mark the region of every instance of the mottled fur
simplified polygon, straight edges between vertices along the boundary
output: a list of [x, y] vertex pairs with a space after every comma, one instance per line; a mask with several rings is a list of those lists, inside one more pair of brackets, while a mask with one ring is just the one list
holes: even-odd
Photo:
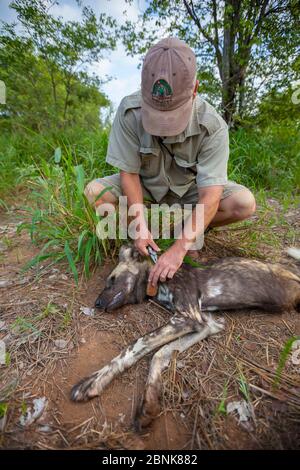
[[[160, 411], [159, 401], [161, 384], [161, 375], [170, 362], [173, 350], [183, 351], [202, 339], [219, 332], [224, 328], [222, 320], [216, 321], [207, 312], [217, 310], [259, 308], [270, 311], [280, 311], [297, 307], [300, 303], [300, 277], [280, 265], [265, 263], [259, 261], [237, 258], [225, 258], [198, 268], [185, 265], [177, 272], [174, 278], [160, 285], [155, 300], [174, 314], [166, 325], [140, 338], [102, 369], [83, 380], [73, 387], [70, 397], [76, 401], [82, 401], [101, 394], [102, 390], [118, 375], [130, 367], [147, 354], [161, 348], [153, 355], [143, 400], [137, 411], [135, 426], [139, 429], [145, 428]], [[141, 303], [146, 299], [147, 281], [151, 262], [140, 256], [132, 246], [123, 246], [120, 251], [119, 263], [109, 276], [105, 288], [96, 300], [96, 307], [110, 311], [127, 304]]]

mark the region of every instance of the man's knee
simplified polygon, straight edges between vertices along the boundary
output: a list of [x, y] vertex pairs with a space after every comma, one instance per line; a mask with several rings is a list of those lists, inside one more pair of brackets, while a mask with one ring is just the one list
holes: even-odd
[[89, 182], [85, 188], [84, 193], [87, 199], [92, 206], [94, 204], [97, 197], [101, 192], [103, 189], [103, 185], [97, 181], [96, 180], [92, 180], [94, 181]]
[[233, 194], [230, 206], [231, 213], [231, 217], [237, 220], [242, 220], [246, 219], [250, 217], [255, 213], [256, 207], [256, 203], [255, 198], [251, 191], [245, 189]]
[[[107, 186], [101, 182], [97, 180], [94, 180], [87, 184], [85, 188], [84, 193], [88, 201], [91, 205], [95, 205], [95, 207], [97, 207], [102, 204], [105, 203], [110, 203], [115, 204], [117, 199], [116, 198], [113, 193], [109, 190], [108, 190], [104, 192], [104, 190]], [[103, 192], [103, 195], [102, 194], [99, 198], [99, 195]]]

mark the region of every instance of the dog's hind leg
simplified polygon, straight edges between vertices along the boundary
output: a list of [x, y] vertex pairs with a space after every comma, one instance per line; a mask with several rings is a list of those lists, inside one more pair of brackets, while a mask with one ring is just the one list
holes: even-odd
[[116, 377], [136, 363], [144, 356], [158, 348], [180, 337], [197, 330], [199, 323], [192, 319], [181, 317], [173, 316], [166, 325], [140, 338], [117, 356], [107, 365], [90, 376], [83, 379], [71, 389], [71, 399], [74, 401], [85, 401], [93, 397], [100, 395], [104, 388]]
[[161, 388], [162, 384], [161, 379], [162, 374], [169, 365], [171, 361], [173, 352], [177, 351], [180, 353], [188, 349], [195, 344], [209, 336], [220, 332], [224, 327], [224, 322], [221, 320], [217, 321], [213, 320], [211, 316], [206, 316], [206, 322], [199, 325], [199, 330], [196, 332], [190, 333], [164, 346], [155, 353], [152, 359], [143, 399], [140, 406], [137, 409], [135, 420], [135, 428], [139, 431], [147, 427], [160, 412], [160, 406]]

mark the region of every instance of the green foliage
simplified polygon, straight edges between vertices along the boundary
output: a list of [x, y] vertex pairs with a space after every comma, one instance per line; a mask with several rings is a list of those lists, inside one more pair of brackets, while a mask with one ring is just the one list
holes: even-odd
[[41, 313], [36, 317], [36, 321], [39, 321], [44, 319], [50, 316], [59, 314], [59, 310], [57, 306], [54, 304], [50, 302], [48, 302], [47, 306], [43, 309]]
[[193, 267], [195, 267], [205, 269], [205, 266], [200, 263], [193, 260], [190, 256], [186, 255], [184, 258], [183, 262]]
[[7, 413], [8, 409], [8, 403], [2, 402], [0, 402], [0, 419], [4, 417]]
[[243, 373], [241, 371], [239, 377], [238, 382], [239, 386], [239, 390], [247, 402], [250, 402], [250, 395], [249, 386], [245, 377]]
[[[75, 281], [78, 286], [78, 273], [70, 248], [68, 240], [66, 240], [64, 246], [64, 252], [68, 261], [70, 267], [74, 276]], [[88, 242], [89, 243], [94, 241], [91, 238]]]
[[209, 67], [206, 63], [204, 67], [201, 64], [197, 74], [197, 78], [199, 81], [199, 87], [198, 91], [203, 98], [208, 100], [210, 104], [211, 104], [217, 108], [220, 108], [221, 84], [219, 79], [215, 76], [215, 72], [213, 67]]
[[[3, 24], [0, 33], [0, 79], [5, 81], [8, 90], [7, 105], [0, 108], [0, 206], [7, 210], [9, 194], [18, 204], [31, 188], [28, 212], [31, 218], [20, 228], [28, 230], [33, 241], [41, 247], [41, 252], [26, 267], [32, 266], [44, 260], [56, 261], [65, 260], [78, 283], [81, 270], [89, 276], [91, 266], [98, 263], [116, 246], [107, 240], [99, 242], [95, 228], [100, 219], [86, 201], [83, 189], [88, 181], [115, 172], [105, 161], [109, 129], [102, 130], [98, 110], [109, 105], [108, 99], [99, 91], [100, 82], [88, 74], [88, 66], [104, 57], [104, 52], [115, 48], [117, 35], [117, 23], [103, 13], [98, 19], [90, 8], [83, 8], [81, 21], [64, 21], [51, 15], [51, 2], [47, 0], [16, 0], [12, 4], [19, 17], [19, 27]], [[285, 0], [279, 9], [273, 0], [266, 2], [271, 11], [262, 19], [260, 33], [252, 36], [254, 26], [262, 7], [261, 2], [254, 2], [252, 12], [250, 0], [229, 4], [194, 1], [195, 13], [203, 27], [199, 28], [183, 5], [192, 3], [175, 0], [170, 2], [153, 0], [147, 4], [140, 31], [130, 22], [122, 28], [123, 39], [130, 53], [145, 52], [164, 28], [166, 35], [177, 35], [188, 42], [195, 50], [198, 61], [199, 92], [216, 105], [220, 102], [226, 80], [222, 80], [222, 66], [228, 58], [219, 56], [216, 44], [210, 40], [218, 32], [219, 48], [224, 53], [223, 33], [231, 27], [233, 48], [231, 58], [232, 76], [239, 79], [238, 88], [232, 100], [243, 112], [236, 121], [240, 128], [231, 132], [231, 156], [229, 162], [229, 178], [244, 184], [259, 193], [269, 191], [289, 202], [299, 186], [300, 170], [299, 105], [291, 102], [292, 88], [284, 82], [287, 75], [291, 81], [300, 77], [300, 62], [297, 56], [297, 14], [296, 3]], [[164, 251], [172, 244], [172, 240], [160, 240], [159, 244]], [[156, 23], [156, 28], [147, 28], [149, 18]], [[238, 3], [241, 8], [239, 17], [233, 7]], [[250, 33], [249, 49], [244, 48]], [[248, 245], [257, 241], [249, 237]], [[19, 328], [30, 328], [21, 323]], [[186, 262], [194, 263], [187, 257]], [[239, 20], [234, 27], [234, 19]]]
[[275, 378], [273, 384], [273, 388], [276, 388], [275, 389], [279, 386], [283, 369], [284, 369], [286, 362], [290, 353], [294, 342], [300, 338], [296, 336], [292, 336], [294, 337], [289, 338], [284, 345], [282, 350], [280, 354], [278, 365], [275, 374]]
[[10, 195], [18, 198], [18, 195], [23, 189], [28, 188], [28, 180], [39, 175], [42, 170], [40, 168], [40, 160], [50, 161], [54, 163], [56, 159], [59, 163], [59, 154], [63, 151], [70, 153], [79, 165], [83, 163], [88, 178], [99, 177], [99, 174], [108, 174], [113, 171], [111, 167], [104, 162], [108, 140], [108, 136], [109, 130], [85, 130], [76, 126], [73, 128], [69, 128], [64, 131], [56, 132], [54, 136], [52, 134], [33, 132], [26, 128], [26, 132], [7, 132], [0, 134], [0, 198], [6, 198]]
[[272, 123], [263, 128], [256, 126], [252, 128], [246, 129], [241, 128], [236, 131], [232, 131], [230, 138], [231, 143], [230, 147], [229, 174], [230, 178], [247, 186], [255, 190], [263, 189], [286, 194], [296, 194], [300, 181], [300, 134], [297, 125], [284, 125]]
[[[249, 0], [229, 1], [173, 0], [169, 1], [151, 0], [147, 4], [139, 22], [127, 22], [121, 28], [123, 41], [130, 55], [138, 53], [144, 55], [148, 48], [163, 37], [175, 36], [187, 42], [194, 50], [197, 57], [201, 93], [212, 103], [221, 107], [224, 118], [231, 123], [232, 117], [238, 122], [246, 116], [255, 114], [262, 96], [267, 91], [273, 88], [279, 90], [286, 89], [289, 85], [287, 79], [291, 82], [300, 78], [299, 61], [299, 29], [298, 25], [300, 9], [299, 2], [291, 0], [267, 0], [262, 2]], [[126, 0], [130, 3], [134, 0]]]
[[[56, 322], [58, 329], [65, 329], [70, 323], [72, 319], [72, 307], [66, 310], [62, 309], [57, 305], [49, 301], [46, 306], [42, 308], [40, 314], [25, 317], [19, 316], [16, 319], [11, 325], [11, 328], [13, 332], [26, 338], [35, 337], [39, 336], [43, 338], [44, 333], [48, 318], [52, 317]], [[6, 365], [9, 365], [11, 357], [7, 352]], [[43, 323], [44, 319], [47, 321]]]
[[[75, 279], [79, 279], [80, 266], [88, 276], [91, 266], [100, 262], [107, 253], [114, 249], [115, 245], [107, 240], [101, 244], [96, 236], [95, 227], [99, 219], [88, 204], [83, 193], [83, 189], [87, 182], [95, 178], [110, 174], [117, 171], [105, 163], [105, 158], [108, 139], [108, 131], [84, 132], [75, 129], [61, 134], [57, 133], [56, 138], [38, 133], [28, 133], [23, 136], [7, 134], [0, 136], [0, 166], [3, 177], [0, 181], [0, 197], [7, 198], [10, 193], [18, 203], [23, 200], [22, 189], [31, 189], [30, 198], [31, 208], [27, 208], [31, 220], [21, 227], [28, 230], [33, 241], [41, 247], [41, 251], [37, 257], [33, 259], [29, 266], [47, 260], [53, 261], [66, 260]], [[231, 154], [229, 162], [229, 172], [230, 178], [246, 185], [258, 193], [265, 194], [266, 190], [290, 204], [299, 184], [299, 168], [300, 142], [299, 133], [296, 126], [291, 124], [283, 128], [275, 123], [266, 127], [252, 127], [231, 131]], [[173, 240], [158, 240], [160, 248], [164, 251], [171, 245]], [[260, 242], [264, 236], [269, 237], [271, 232], [266, 230], [257, 234]], [[251, 239], [249, 234], [248, 249], [257, 244], [257, 239]], [[195, 264], [188, 257], [185, 262]], [[271, 241], [273, 245], [276, 241], [275, 234]]]
[[[8, 134], [0, 136], [0, 167], [5, 177], [0, 179], [0, 194], [6, 198], [10, 195], [19, 203], [24, 198], [18, 195], [24, 190], [31, 189], [28, 213], [30, 220], [19, 227], [19, 230], [28, 230], [33, 241], [41, 247], [41, 251], [26, 267], [33, 266], [45, 260], [55, 261], [66, 260], [77, 281], [78, 279], [78, 263], [82, 262], [85, 274], [89, 275], [90, 265], [100, 263], [104, 254], [107, 254], [110, 248], [108, 241], [99, 242], [95, 232], [97, 223], [99, 219], [87, 202], [83, 192], [85, 186], [88, 181], [111, 173], [116, 171], [105, 163], [105, 159], [108, 137], [108, 131], [81, 132], [76, 128], [64, 133], [57, 133], [56, 138], [31, 132], [22, 137], [18, 134]], [[22, 205], [26, 210], [26, 203]]]
[[11, 329], [19, 334], [32, 332], [40, 335], [40, 331], [35, 327], [33, 323], [27, 320], [26, 318], [18, 316], [15, 321], [11, 324]]
[[21, 409], [20, 409], [22, 417], [23, 416], [25, 416], [27, 412], [28, 407], [25, 401], [23, 400], [21, 404]]
[[8, 352], [6, 352], [5, 355], [5, 364], [8, 368], [10, 366], [11, 362], [11, 354]]
[[[292, 97], [296, 89], [300, 89], [300, 81], [297, 86], [297, 83], [294, 90], [291, 83], [289, 85], [284, 91], [279, 91], [275, 88], [273, 88], [266, 93], [259, 104], [257, 113], [255, 117], [255, 123], [264, 128], [269, 126], [270, 122], [280, 122], [282, 126], [290, 127], [293, 122], [298, 124], [299, 127], [300, 123], [300, 103], [294, 103]], [[299, 72], [300, 70], [300, 59], [299, 61]]]
[[90, 8], [83, 8], [81, 21], [64, 21], [51, 15], [51, 2], [47, 0], [16, 0], [9, 5], [18, 13], [19, 27], [3, 23], [0, 32], [0, 79], [4, 81], [8, 90], [7, 103], [3, 108], [0, 121], [1, 127], [10, 129], [25, 125], [37, 131], [64, 129], [71, 126], [78, 126], [82, 129], [99, 128], [99, 108], [110, 106], [107, 98], [99, 91], [100, 81], [87, 73], [87, 66], [102, 59], [104, 51], [115, 48], [115, 21], [102, 13], [98, 19]]
[[218, 414], [227, 415], [226, 405], [226, 401], [228, 392], [228, 381], [226, 381], [223, 388], [222, 394], [222, 398], [216, 410]]
[[[45, 260], [56, 261], [66, 260], [77, 284], [79, 277], [77, 265], [82, 262], [85, 275], [90, 276], [90, 265], [101, 264], [104, 254], [106, 257], [114, 246], [114, 242], [107, 240], [99, 241], [95, 231], [100, 218], [86, 200], [84, 193], [84, 187], [93, 176], [102, 177], [105, 171], [104, 157], [98, 163], [94, 154], [85, 159], [84, 166], [77, 158], [71, 147], [65, 147], [61, 152], [60, 163], [55, 163], [55, 159], [60, 152], [56, 149], [50, 161], [41, 160], [36, 168], [36, 174], [31, 177], [30, 184], [32, 188], [31, 197], [34, 201], [33, 208], [28, 208], [32, 220], [22, 224], [19, 228], [20, 232], [26, 229], [30, 234], [32, 241], [42, 247], [40, 253], [27, 264], [25, 270]], [[89, 176], [87, 180], [86, 175], [87, 168]]]

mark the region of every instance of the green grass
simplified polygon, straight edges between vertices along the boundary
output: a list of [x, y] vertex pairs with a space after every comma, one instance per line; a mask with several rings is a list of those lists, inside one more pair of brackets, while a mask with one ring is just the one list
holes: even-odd
[[254, 129], [240, 129], [231, 133], [230, 142], [229, 174], [230, 178], [249, 187], [256, 192], [260, 190], [268, 191], [278, 196], [291, 199], [291, 195], [299, 191], [300, 179], [300, 137], [299, 126], [292, 123], [283, 126], [274, 124], [262, 129], [258, 127]]
[[0, 402], [0, 419], [4, 417], [7, 413], [8, 409], [8, 403], [2, 402]]
[[23, 203], [22, 208], [27, 210], [30, 222], [25, 222], [19, 227], [19, 231], [25, 230], [29, 232], [32, 242], [38, 245], [41, 249], [40, 253], [26, 265], [25, 270], [47, 260], [54, 262], [66, 260], [77, 283], [79, 278], [78, 265], [82, 264], [85, 275], [90, 275], [90, 266], [101, 263], [114, 244], [107, 240], [99, 241], [96, 235], [96, 228], [99, 218], [87, 202], [83, 192], [88, 181], [111, 173], [115, 170], [105, 163], [105, 159], [108, 137], [108, 131], [83, 133], [78, 129], [63, 135], [45, 136], [29, 131], [23, 135], [1, 135], [0, 140], [0, 169], [2, 176], [0, 182], [0, 204], [7, 210], [10, 200], [19, 205], [20, 199], [24, 201], [23, 192], [25, 190], [27, 204]]
[[275, 374], [275, 378], [273, 383], [273, 387], [274, 389], [278, 388], [279, 385], [281, 380], [282, 373], [288, 359], [290, 353], [292, 349], [293, 343], [300, 338], [299, 336], [293, 336], [286, 341], [281, 351], [278, 363]]
[[[43, 336], [44, 334], [43, 321], [49, 318], [49, 317], [57, 319], [57, 329], [63, 330], [69, 325], [72, 320], [72, 309], [62, 309], [57, 305], [51, 302], [47, 302], [49, 303], [42, 309], [40, 313], [33, 315], [29, 317], [18, 316], [11, 325], [11, 328], [14, 334], [28, 336], [34, 335], [39, 336]], [[7, 362], [10, 361], [10, 357], [11, 356], [7, 357], [6, 365], [8, 365]]]
[[50, 135], [44, 135], [34, 132], [29, 129], [25, 129], [22, 133], [12, 133], [4, 132], [0, 134], [0, 206], [6, 204], [6, 200], [10, 197], [15, 198], [21, 190], [27, 189], [28, 180], [40, 175], [44, 170], [44, 162], [48, 163], [57, 161], [57, 148], [61, 148], [61, 155], [70, 155], [74, 164], [83, 164], [84, 168], [89, 180], [104, 175], [109, 174], [114, 171], [110, 166], [105, 163], [105, 158], [108, 140], [108, 130], [99, 131], [83, 132], [79, 129], [72, 129], [62, 134]]
[[66, 260], [77, 284], [79, 279], [78, 264], [82, 265], [84, 274], [89, 277], [90, 271], [90, 266], [100, 264], [104, 256], [108, 255], [115, 243], [107, 239], [99, 240], [96, 234], [96, 226], [101, 219], [87, 201], [84, 195], [84, 187], [90, 178], [86, 177], [83, 165], [75, 161], [70, 153], [62, 151], [61, 159], [56, 164], [54, 160], [58, 152], [54, 154], [53, 159], [48, 162], [43, 160], [37, 169], [41, 174], [30, 179], [32, 208], [26, 207], [30, 217], [30, 222], [24, 222], [19, 227], [19, 231], [27, 230], [33, 242], [42, 247], [40, 253], [24, 267], [27, 269], [43, 261], [48, 260], [55, 262]]
[[221, 414], [225, 416], [227, 415], [226, 405], [226, 401], [228, 392], [228, 382], [227, 380], [224, 384], [222, 392], [222, 397], [220, 402], [217, 407], [216, 412], [217, 414]]
[[250, 402], [250, 395], [249, 386], [243, 372], [240, 372], [239, 378], [238, 380], [239, 390], [241, 393], [244, 399], [248, 402]]
[[[108, 130], [90, 132], [73, 129], [61, 135], [43, 135], [24, 129], [23, 133], [7, 134], [3, 133], [0, 137], [0, 210], [7, 210], [11, 201], [24, 207], [24, 193], [27, 200], [27, 209], [30, 221], [22, 224], [19, 230], [27, 230], [33, 242], [41, 248], [40, 253], [28, 264], [26, 268], [48, 260], [54, 263], [62, 260], [66, 261], [77, 283], [82, 270], [88, 277], [92, 265], [97, 265], [117, 247], [119, 242], [98, 239], [95, 228], [100, 219], [86, 201], [83, 190], [87, 182], [112, 173], [116, 170], [105, 163], [105, 158], [108, 140]], [[266, 231], [250, 229], [247, 241], [248, 251], [255, 251], [258, 244], [262, 242], [275, 246], [278, 242], [277, 235], [271, 229], [273, 224], [287, 225], [283, 217], [279, 222], [277, 214], [273, 219], [266, 201], [266, 193], [281, 200], [284, 210], [296, 203], [299, 180], [300, 134], [296, 124], [282, 128], [275, 124], [263, 129], [240, 129], [231, 133], [231, 152], [229, 164], [229, 175], [231, 179], [244, 184], [254, 191], [266, 216], [263, 221]], [[157, 242], [164, 252], [172, 242], [171, 239]], [[289, 235], [292, 241], [295, 237], [293, 229]], [[245, 225], [254, 223], [246, 221]]]

